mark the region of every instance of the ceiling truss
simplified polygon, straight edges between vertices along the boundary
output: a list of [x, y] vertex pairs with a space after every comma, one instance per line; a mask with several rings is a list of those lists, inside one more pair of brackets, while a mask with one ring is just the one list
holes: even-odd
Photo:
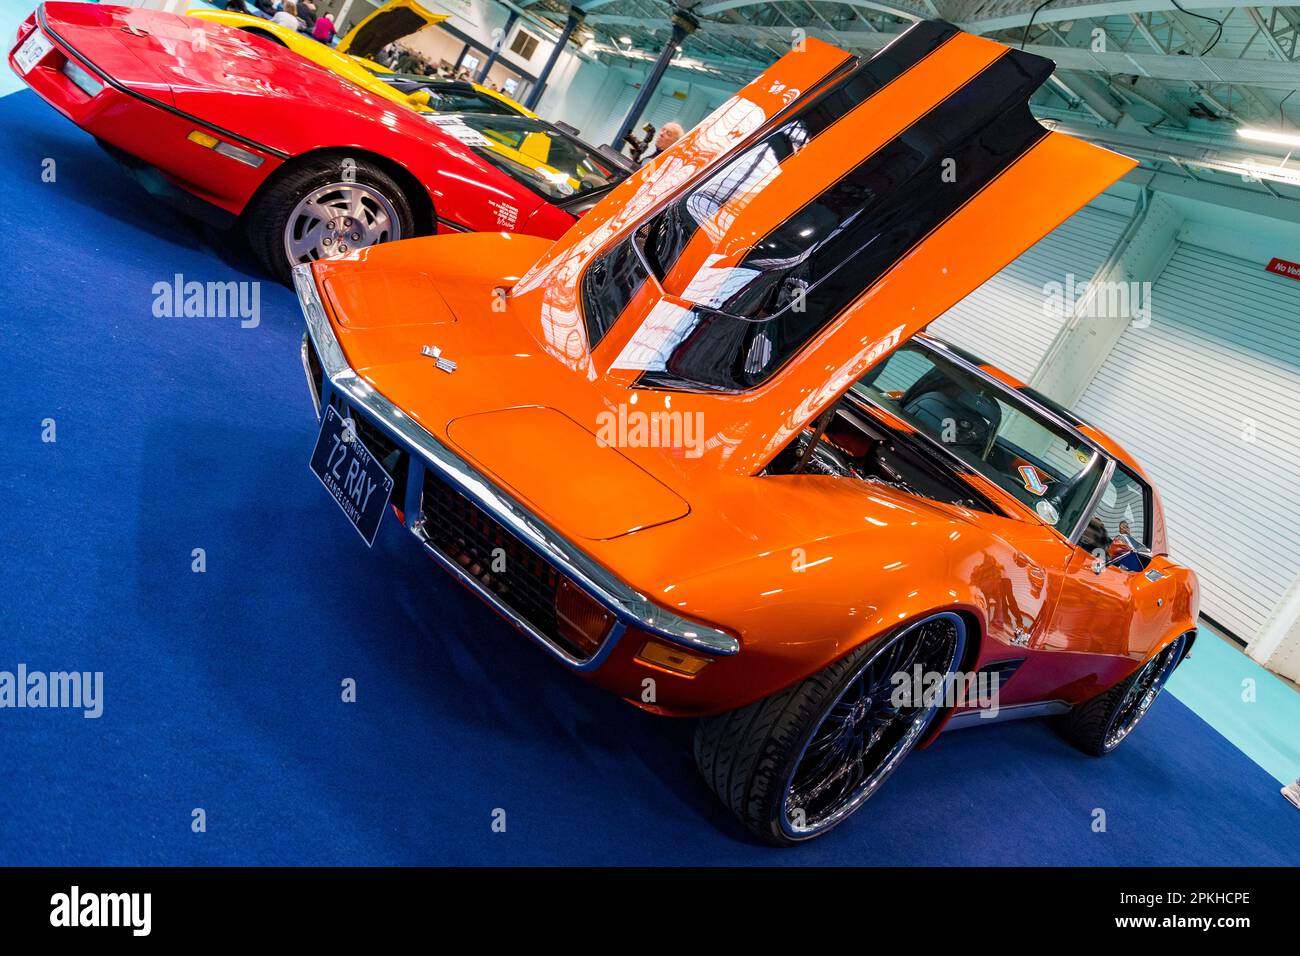
[[[1300, 131], [1300, 97], [1291, 95], [1300, 85], [1300, 6], [1268, 6], [1217, 0], [1026, 0], [683, 0], [701, 22], [698, 30], [687, 38], [675, 64], [733, 85], [746, 81], [782, 55], [802, 36], [811, 36], [863, 54], [874, 53], [919, 19], [941, 17], [967, 30], [1055, 60], [1058, 72], [1034, 101], [1103, 128], [1155, 132], [1224, 148], [1235, 143], [1235, 130], [1243, 124]], [[667, 0], [577, 0], [597, 41], [596, 54], [607, 61], [643, 61], [656, 55], [666, 41], [673, 5]], [[569, 0], [513, 0], [534, 15], [561, 22], [568, 12]]]

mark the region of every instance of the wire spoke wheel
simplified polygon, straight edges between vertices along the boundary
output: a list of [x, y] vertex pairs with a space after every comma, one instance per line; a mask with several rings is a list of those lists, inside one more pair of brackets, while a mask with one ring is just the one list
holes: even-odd
[[897, 698], [896, 691], [902, 680], [911, 688], [914, 673], [943, 675], [945, 683], [960, 665], [965, 641], [964, 623], [954, 614], [941, 614], [917, 624], [875, 649], [858, 668], [825, 710], [809, 736], [788, 777], [780, 810], [780, 823], [789, 839], [806, 839], [830, 828], [853, 812], [872, 795], [922, 737], [944, 702], [943, 691], [921, 700]]
[[315, 188], [301, 198], [289, 215], [285, 225], [284, 241], [286, 257], [295, 265], [402, 238], [400, 219], [393, 202], [374, 186], [361, 182], [336, 182]]
[[1186, 637], [1180, 637], [1168, 645], [1144, 665], [1133, 678], [1115, 708], [1113, 718], [1104, 736], [1103, 746], [1106, 751], [1112, 750], [1129, 735], [1146, 714], [1181, 658]]

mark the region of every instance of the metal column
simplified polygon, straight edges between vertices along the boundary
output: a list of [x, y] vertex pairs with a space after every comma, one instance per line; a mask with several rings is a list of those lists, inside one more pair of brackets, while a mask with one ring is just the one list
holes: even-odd
[[673, 15], [671, 36], [655, 62], [627, 116], [615, 137], [612, 145], [616, 149], [620, 148], [626, 138], [631, 132], [650, 100], [672, 59], [680, 48], [682, 43], [698, 26], [698, 21], [689, 11], [677, 10]]
[[539, 101], [549, 76], [559, 57], [577, 26], [583, 22], [585, 14], [580, 8], [570, 6], [566, 23], [558, 40], [555, 44], [543, 69], [534, 84], [524, 104], [529, 109], [534, 109]]
[[509, 14], [500, 37], [475, 78], [476, 82], [483, 83], [492, 67], [497, 60], [498, 56], [518, 18], [518, 13], [512, 9]]

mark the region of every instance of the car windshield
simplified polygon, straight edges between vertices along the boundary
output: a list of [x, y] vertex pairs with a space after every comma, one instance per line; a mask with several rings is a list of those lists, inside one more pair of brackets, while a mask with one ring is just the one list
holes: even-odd
[[436, 86], [423, 87], [428, 94], [430, 107], [441, 113], [469, 111], [479, 113], [512, 116], [521, 114], [506, 103], [486, 94], [473, 90], [468, 91], [452, 89], [443, 89]]
[[592, 149], [541, 120], [519, 116], [462, 113], [458, 114], [429, 114], [428, 120], [471, 149], [485, 160], [550, 201], [557, 201], [614, 184], [625, 175]]
[[888, 411], [946, 448], [968, 466], [1030, 507], [1046, 522], [1068, 536], [1073, 533], [1089, 506], [1107, 461], [1090, 446], [1015, 391], [1002, 389], [931, 348], [908, 342], [853, 385], [853, 392]]
[[377, 78], [401, 92], [408, 94], [419, 92], [427, 94], [429, 108], [441, 113], [471, 112], [513, 116], [522, 114], [508, 103], [476, 88], [466, 82], [446, 80], [412, 74], [376, 74]]

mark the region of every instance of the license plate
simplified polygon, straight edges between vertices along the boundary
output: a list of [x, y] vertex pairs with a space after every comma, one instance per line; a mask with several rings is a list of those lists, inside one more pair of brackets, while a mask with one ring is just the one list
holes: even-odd
[[31, 68], [53, 49], [53, 43], [38, 29], [33, 30], [14, 55], [15, 62], [20, 72], [25, 75], [29, 72]]
[[358, 436], [352, 420], [343, 418], [333, 406], [327, 404], [310, 464], [311, 469], [334, 499], [368, 546], [372, 546], [379, 525], [392, 494], [394, 481]]

